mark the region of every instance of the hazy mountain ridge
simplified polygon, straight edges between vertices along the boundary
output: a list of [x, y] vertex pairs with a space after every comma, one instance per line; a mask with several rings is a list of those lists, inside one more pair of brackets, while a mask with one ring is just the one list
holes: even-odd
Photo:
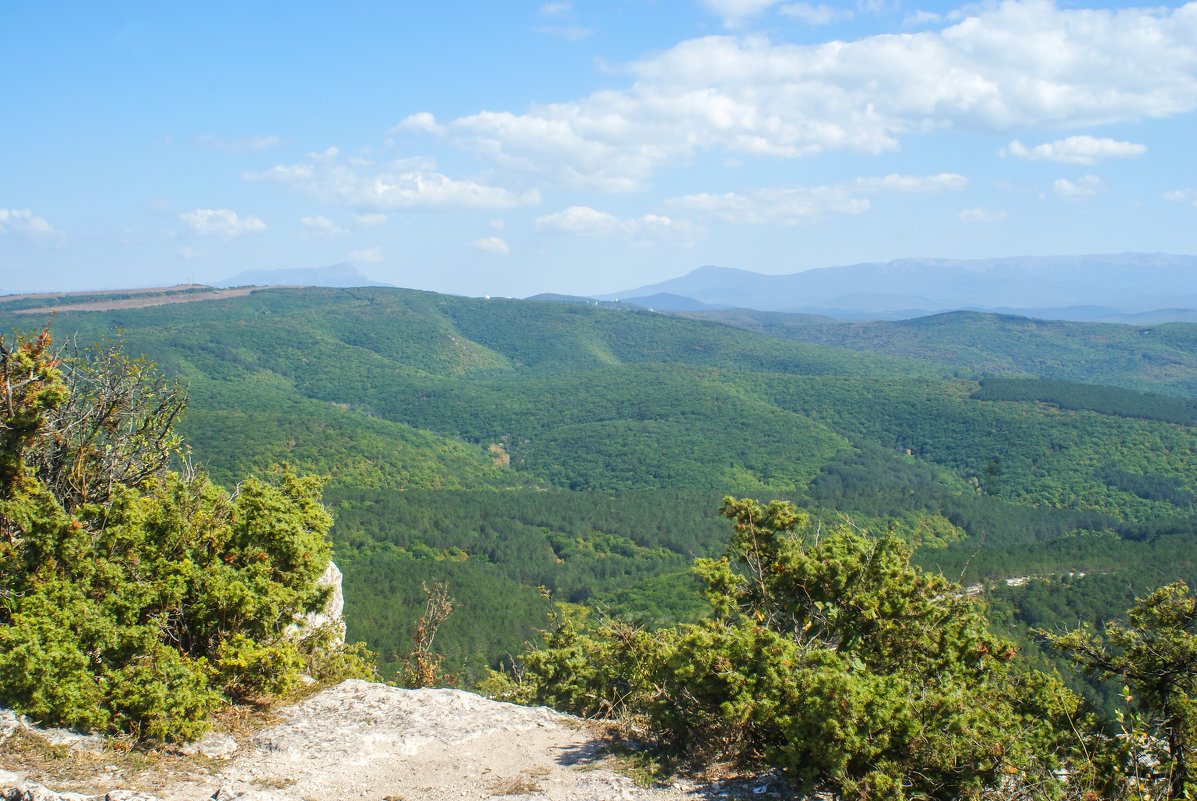
[[[1078, 256], [1026, 257], [975, 260], [909, 259], [813, 269], [785, 275], [767, 275], [740, 269], [704, 266], [684, 276], [603, 297], [633, 303], [662, 293], [695, 301], [690, 310], [717, 306], [828, 315], [835, 318], [902, 319], [955, 310], [991, 311], [1033, 317], [1087, 321], [1136, 320], [1155, 322], [1192, 320], [1197, 312], [1197, 256], [1129, 253]], [[676, 299], [671, 308], [684, 308]]]

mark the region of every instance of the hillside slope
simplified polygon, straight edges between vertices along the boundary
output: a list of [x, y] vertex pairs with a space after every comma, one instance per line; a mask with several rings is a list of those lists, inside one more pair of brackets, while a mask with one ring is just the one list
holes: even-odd
[[[1069, 571], [1112, 576], [1099, 603], [1091, 597], [1073, 611], [1126, 608], [1126, 588], [1179, 576], [1195, 578], [1197, 435], [1189, 417], [1148, 396], [1084, 385], [982, 388], [978, 366], [1032, 359], [1043, 337], [1109, 366], [1139, 357], [1124, 329], [1086, 326], [1037, 332], [1031, 322], [987, 317], [960, 325], [913, 321], [902, 358], [778, 338], [717, 323], [618, 307], [454, 297], [396, 289], [273, 289], [235, 298], [151, 308], [57, 314], [53, 329], [82, 343], [121, 332], [129, 347], [189, 384], [192, 405], [181, 426], [199, 460], [222, 482], [280, 461], [330, 477], [325, 498], [336, 514], [337, 560], [345, 572], [351, 634], [382, 652], [384, 671], [396, 667], [424, 602], [420, 583], [446, 579], [465, 610], [452, 617], [438, 643], [466, 680], [518, 651], [547, 610], [539, 586], [572, 603], [597, 603], [653, 623], [690, 619], [703, 608], [686, 570], [693, 557], [720, 553], [727, 532], [714, 513], [723, 494], [788, 498], [828, 517], [847, 512], [862, 528], [895, 530], [920, 548], [917, 559], [972, 582]], [[0, 315], [0, 325], [28, 327], [32, 318]], [[1022, 345], [1006, 325], [1024, 330]]]

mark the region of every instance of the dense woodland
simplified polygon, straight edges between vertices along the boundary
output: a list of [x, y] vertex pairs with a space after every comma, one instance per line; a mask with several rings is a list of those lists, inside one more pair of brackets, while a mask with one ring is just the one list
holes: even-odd
[[[191, 401], [177, 427], [213, 481], [230, 486], [277, 463], [324, 477], [334, 556], [345, 573], [349, 634], [379, 653], [384, 678], [398, 670], [426, 600], [420, 584], [445, 581], [457, 607], [436, 636], [445, 666], [467, 685], [518, 656], [555, 608], [580, 609], [584, 619], [618, 618], [653, 630], [702, 622], [713, 614], [691, 564], [726, 551], [729, 528], [717, 512], [724, 495], [786, 500], [809, 515], [810, 526], [888, 533], [911, 550], [912, 565], [972, 588], [993, 627], [1037, 666], [1063, 669], [1065, 681], [1107, 711], [1120, 704], [1117, 686], [1085, 678], [1029, 630], [1061, 631], [1120, 618], [1137, 599], [1174, 580], [1197, 581], [1197, 385], [1191, 364], [1197, 326], [1131, 327], [1050, 323], [968, 314], [889, 324], [836, 324], [755, 319], [753, 329], [628, 309], [545, 302], [470, 299], [395, 289], [271, 289], [240, 298], [105, 312], [61, 312], [51, 320], [55, 338], [83, 343], [114, 338], [187, 386]], [[0, 326], [28, 330], [35, 318], [0, 309]]]

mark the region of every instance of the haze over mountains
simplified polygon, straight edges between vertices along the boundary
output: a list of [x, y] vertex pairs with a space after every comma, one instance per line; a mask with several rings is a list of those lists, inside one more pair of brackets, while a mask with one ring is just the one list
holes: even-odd
[[813, 269], [786, 275], [766, 275], [744, 270], [705, 265], [682, 277], [601, 297], [658, 309], [680, 311], [739, 307], [759, 310], [823, 315], [843, 319], [905, 319], [954, 310], [975, 310], [1060, 320], [1109, 321], [1145, 324], [1173, 321], [1197, 321], [1197, 256], [1129, 253], [1109, 255], [1022, 257], [968, 261], [924, 258]]

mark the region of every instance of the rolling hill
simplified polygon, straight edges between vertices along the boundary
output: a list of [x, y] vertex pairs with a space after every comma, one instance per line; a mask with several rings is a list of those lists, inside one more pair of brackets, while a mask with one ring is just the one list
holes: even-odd
[[[468, 678], [517, 650], [546, 610], [538, 586], [574, 603], [599, 604], [653, 624], [697, 615], [700, 604], [686, 567], [694, 556], [719, 553], [727, 532], [714, 512], [722, 494], [789, 498], [821, 515], [849, 514], [860, 526], [895, 529], [918, 548], [917, 559], [971, 582], [994, 582], [1004, 577], [1085, 572], [1102, 591], [1073, 611], [1086, 616], [1124, 602], [1127, 591], [1170, 576], [1197, 577], [1197, 526], [1192, 488], [1197, 486], [1197, 435], [1183, 401], [1175, 409], [1155, 396], [1072, 382], [1023, 385], [982, 384], [983, 373], [1002, 366], [1035, 374], [1032, 353], [1045, 355], [1041, 372], [1056, 362], [1089, 360], [1082, 369], [1109, 380], [1176, 391], [1175, 375], [1138, 372], [1134, 343], [1165, 340], [1181, 367], [1186, 325], [1146, 337], [1113, 325], [1031, 329], [1028, 322], [980, 315], [906, 322], [906, 339], [859, 326], [845, 333], [826, 322], [782, 320], [781, 329], [814, 327], [826, 341], [801, 342], [708, 320], [687, 319], [621, 306], [463, 298], [397, 289], [275, 289], [230, 298], [141, 308], [58, 312], [54, 332], [85, 342], [115, 335], [189, 386], [191, 404], [182, 426], [198, 460], [223, 484], [282, 461], [329, 477], [325, 499], [336, 514], [335, 547], [346, 576], [351, 635], [367, 639], [393, 665], [423, 604], [420, 582], [447, 578], [463, 607], [439, 641]], [[0, 312], [0, 325], [27, 329], [37, 318]], [[1009, 604], [994, 610], [1011, 627], [1027, 623]], [[764, 330], [777, 321], [762, 316], [751, 323]], [[1027, 329], [1021, 345], [1009, 331]]]

